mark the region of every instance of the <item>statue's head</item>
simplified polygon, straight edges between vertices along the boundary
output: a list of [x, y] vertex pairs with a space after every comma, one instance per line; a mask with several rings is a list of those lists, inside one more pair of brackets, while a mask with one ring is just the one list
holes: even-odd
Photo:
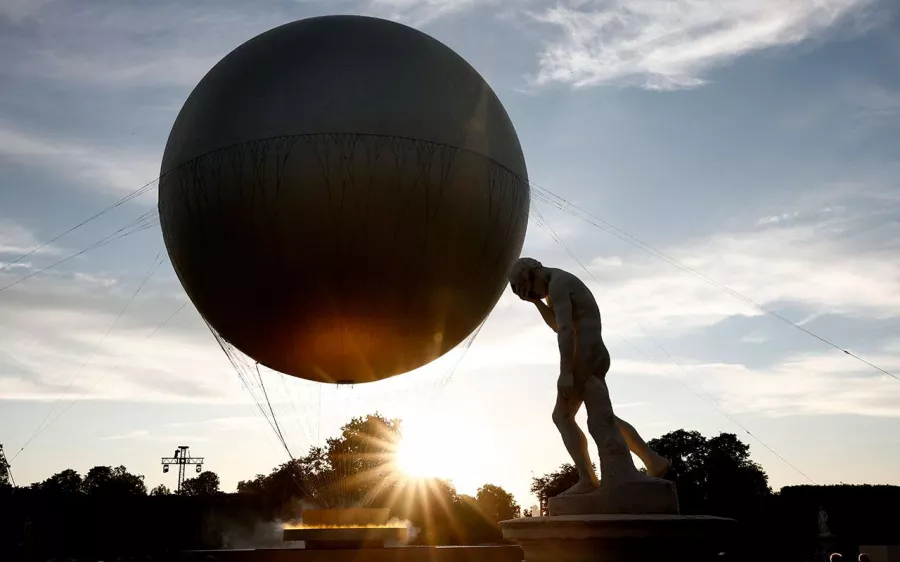
[[532, 258], [524, 257], [515, 262], [510, 271], [508, 278], [513, 292], [523, 300], [533, 300], [546, 298], [549, 292], [549, 281], [548, 276], [544, 274], [545, 270], [542, 263]]

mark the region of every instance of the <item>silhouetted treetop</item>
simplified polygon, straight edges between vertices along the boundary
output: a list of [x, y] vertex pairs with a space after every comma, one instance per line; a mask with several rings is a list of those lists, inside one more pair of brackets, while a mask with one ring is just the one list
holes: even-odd
[[220, 480], [217, 474], [211, 471], [204, 471], [196, 477], [184, 481], [182, 485], [181, 493], [190, 496], [210, 496], [220, 493]]
[[143, 475], [130, 474], [124, 466], [114, 468], [107, 466], [98, 466], [89, 470], [82, 482], [82, 489], [85, 494], [93, 496], [99, 496], [114, 497], [136, 495], [146, 495], [147, 491]]
[[486, 484], [478, 489], [475, 500], [476, 504], [483, 515], [490, 521], [494, 523], [519, 517], [521, 510], [519, 504], [515, 500], [513, 496], [501, 487], [491, 484]]

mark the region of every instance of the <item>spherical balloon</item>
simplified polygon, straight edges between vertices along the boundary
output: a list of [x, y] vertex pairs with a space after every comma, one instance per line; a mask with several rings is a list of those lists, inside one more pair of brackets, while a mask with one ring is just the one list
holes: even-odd
[[405, 373], [430, 362], [463, 341], [489, 314], [505, 288], [507, 270], [520, 253], [526, 231], [530, 196], [525, 162], [514, 127], [493, 90], [467, 62], [442, 43], [408, 26], [369, 17], [331, 16], [302, 20], [277, 27], [244, 43], [216, 64], [190, 94], [174, 124], [163, 156], [159, 189], [159, 210], [166, 247], [181, 283], [204, 319], [221, 337], [259, 363], [290, 375], [321, 382], [363, 383]]

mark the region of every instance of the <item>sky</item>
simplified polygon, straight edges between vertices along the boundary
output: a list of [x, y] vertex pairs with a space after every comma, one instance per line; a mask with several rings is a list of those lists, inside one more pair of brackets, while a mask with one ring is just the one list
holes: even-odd
[[[523, 254], [576, 273], [592, 287], [604, 316], [604, 333], [613, 357], [608, 379], [614, 407], [648, 439], [676, 429], [738, 433], [777, 488], [790, 484], [900, 483], [900, 382], [700, 279], [699, 273], [890, 372], [900, 374], [900, 151], [900, 6], [879, 0], [556, 0], [289, 0], [171, 2], [0, 0], [0, 264], [7, 264], [156, 178], [169, 128], [192, 87], [223, 55], [255, 35], [291, 20], [332, 13], [372, 14], [417, 27], [455, 49], [487, 79], [508, 111], [522, 143], [531, 182], [699, 272], [692, 274], [535, 198], [533, 207], [547, 222], [531, 220]], [[39, 481], [63, 469], [122, 464], [152, 485], [175, 485], [173, 474], [162, 474], [159, 459], [184, 443], [220, 476], [225, 490], [288, 459], [287, 455], [198, 314], [188, 302], [169, 264], [158, 225], [110, 242], [27, 279], [17, 281], [85, 248], [143, 216], [155, 215], [156, 191], [144, 193], [0, 272], [0, 435], [19, 485]], [[402, 417], [443, 473], [465, 494], [490, 481], [513, 492], [524, 506], [533, 505], [529, 480], [569, 460], [550, 418], [558, 372], [557, 342], [533, 308], [506, 292], [465, 354], [460, 348], [420, 371], [354, 389], [322, 387], [267, 374], [292, 452], [320, 443], [350, 416], [378, 411]]]

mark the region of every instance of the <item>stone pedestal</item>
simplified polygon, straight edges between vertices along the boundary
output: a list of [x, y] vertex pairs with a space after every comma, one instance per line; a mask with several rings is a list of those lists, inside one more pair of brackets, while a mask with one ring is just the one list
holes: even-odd
[[560, 516], [521, 518], [500, 523], [504, 538], [514, 541], [523, 549], [525, 562], [669, 562], [686, 561], [697, 562], [722, 560], [720, 553], [728, 553], [733, 547], [736, 530], [736, 520], [705, 516], [652, 515], [567, 515]]
[[588, 494], [560, 495], [549, 499], [548, 506], [549, 515], [553, 516], [590, 514], [595, 515], [609, 514], [648, 515], [679, 515], [679, 503], [674, 482], [656, 478], [648, 478], [621, 484], [615, 487], [607, 489], [603, 485], [596, 491]]
[[836, 536], [829, 533], [826, 535], [821, 535], [817, 538], [815, 558], [816, 562], [828, 562], [830, 558], [831, 554], [838, 551], [838, 541]]

